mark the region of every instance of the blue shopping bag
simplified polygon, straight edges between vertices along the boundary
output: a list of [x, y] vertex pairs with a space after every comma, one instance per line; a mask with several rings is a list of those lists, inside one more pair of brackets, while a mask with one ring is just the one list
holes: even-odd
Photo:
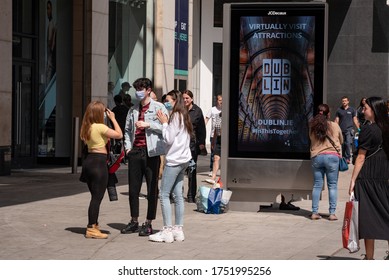
[[221, 203], [223, 191], [223, 189], [219, 188], [211, 188], [208, 195], [208, 201], [207, 214], [220, 214], [221, 212]]

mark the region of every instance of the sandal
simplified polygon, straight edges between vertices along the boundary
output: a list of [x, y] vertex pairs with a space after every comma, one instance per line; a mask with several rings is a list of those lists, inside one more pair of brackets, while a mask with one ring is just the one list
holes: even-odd
[[338, 219], [335, 214], [331, 214], [328, 219], [330, 221], [334, 221], [338, 220]]
[[315, 213], [313, 213], [310, 218], [312, 219], [310, 220], [318, 220], [322, 218], [319, 214]]

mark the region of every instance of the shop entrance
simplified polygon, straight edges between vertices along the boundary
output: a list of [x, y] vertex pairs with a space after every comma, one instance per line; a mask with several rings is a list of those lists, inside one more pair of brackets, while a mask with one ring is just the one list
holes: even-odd
[[12, 104], [13, 108], [12, 129], [12, 168], [30, 167], [34, 165], [34, 158], [35, 154], [34, 147], [36, 146], [34, 142], [36, 127], [34, 123], [35, 118], [34, 113], [35, 108], [33, 100], [34, 89], [34, 78], [33, 80], [34, 72], [33, 66], [31, 63], [23, 62], [13, 62], [13, 96]]
[[36, 143], [37, 97], [37, 48], [37, 34], [38, 14], [36, 8], [38, 4], [38, 0], [16, 0], [12, 2], [13, 22], [12, 29], [13, 33], [12, 50], [12, 135], [11, 158], [11, 168], [25, 168], [34, 167], [36, 160]]

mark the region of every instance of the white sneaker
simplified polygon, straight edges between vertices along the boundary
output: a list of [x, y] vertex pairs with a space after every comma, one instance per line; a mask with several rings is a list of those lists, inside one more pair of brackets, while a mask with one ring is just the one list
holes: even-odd
[[158, 242], [172, 243], [174, 240], [172, 229], [168, 227], [162, 227], [164, 228], [155, 234], [149, 235], [149, 241]]
[[215, 184], [215, 181], [211, 179], [207, 179], [204, 181], [210, 184]]
[[208, 177], [212, 177], [212, 170], [208, 175]]
[[172, 230], [173, 236], [175, 241], [181, 242], [185, 240], [184, 231], [183, 233], [182, 226], [174, 226]]

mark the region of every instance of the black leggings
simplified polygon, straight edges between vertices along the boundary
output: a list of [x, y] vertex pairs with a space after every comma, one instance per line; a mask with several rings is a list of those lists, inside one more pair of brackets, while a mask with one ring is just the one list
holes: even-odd
[[97, 224], [99, 215], [100, 205], [105, 193], [107, 187], [108, 181], [108, 170], [106, 161], [107, 159], [107, 155], [98, 153], [89, 153], [86, 158], [83, 162], [82, 169], [83, 174], [86, 178], [88, 187], [91, 194], [91, 198], [88, 210], [88, 225]]

